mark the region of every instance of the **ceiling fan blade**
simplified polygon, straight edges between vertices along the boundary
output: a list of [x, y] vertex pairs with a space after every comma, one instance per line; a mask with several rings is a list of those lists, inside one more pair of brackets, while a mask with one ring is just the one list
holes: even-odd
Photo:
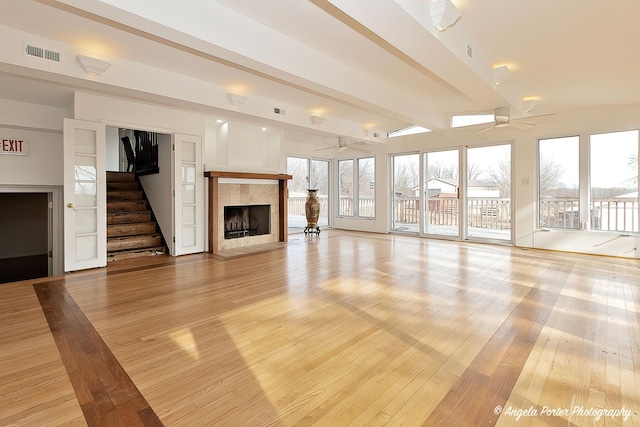
[[338, 148], [339, 147], [327, 147], [323, 148], [316, 149], [313, 151], [319, 151], [330, 150]]
[[536, 126], [536, 125], [532, 123], [518, 122], [514, 122], [510, 123], [510, 126], [516, 129], [524, 130], [528, 130]]
[[511, 122], [514, 122], [524, 120], [528, 120], [542, 117], [546, 117], [555, 115], [557, 113], [548, 113], [550, 114], [545, 114], [529, 116], [521, 117], [522, 118], [511, 119]]
[[491, 126], [481, 129], [480, 130], [473, 133], [473, 135], [477, 135], [488, 131], [495, 128], [496, 126], [495, 124]]

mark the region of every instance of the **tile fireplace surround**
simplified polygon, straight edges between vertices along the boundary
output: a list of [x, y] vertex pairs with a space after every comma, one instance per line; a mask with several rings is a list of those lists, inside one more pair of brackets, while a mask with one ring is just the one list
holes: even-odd
[[[281, 242], [286, 242], [288, 229], [287, 218], [288, 191], [287, 182], [293, 176], [285, 174], [266, 174], [241, 172], [207, 171], [204, 176], [208, 179], [208, 201], [209, 205], [208, 226], [209, 252], [217, 253], [222, 250], [264, 243]], [[271, 234], [259, 236], [251, 236], [235, 239], [224, 239], [224, 206], [250, 205], [253, 204], [271, 204]], [[277, 181], [277, 183], [251, 183], [246, 180], [266, 180]]]

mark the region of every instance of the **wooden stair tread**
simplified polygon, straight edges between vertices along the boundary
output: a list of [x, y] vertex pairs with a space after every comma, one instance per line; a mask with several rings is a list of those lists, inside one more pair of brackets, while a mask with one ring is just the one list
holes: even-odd
[[121, 190], [107, 191], [107, 201], [109, 202], [114, 201], [112, 202], [125, 201], [144, 201], [144, 194], [143, 190], [137, 189], [139, 190]]
[[116, 182], [136, 181], [136, 178], [135, 173], [131, 172], [118, 172], [108, 171], [106, 174], [107, 182]]
[[156, 246], [147, 248], [135, 249], [116, 251], [111, 252], [107, 254], [107, 261], [109, 262], [118, 260], [134, 258], [146, 256], [150, 256], [163, 255], [167, 254], [167, 248], [163, 246]]
[[109, 224], [107, 226], [107, 237], [109, 238], [139, 235], [157, 234], [157, 225], [155, 221], [149, 221], [145, 222], [132, 222]]
[[141, 200], [139, 201], [111, 201], [107, 203], [107, 212], [135, 211], [144, 211], [148, 210], [148, 202], [145, 200]]
[[120, 191], [139, 190], [141, 189], [139, 183], [136, 181], [131, 182], [127, 181], [116, 181], [112, 182], [107, 182], [107, 191]]

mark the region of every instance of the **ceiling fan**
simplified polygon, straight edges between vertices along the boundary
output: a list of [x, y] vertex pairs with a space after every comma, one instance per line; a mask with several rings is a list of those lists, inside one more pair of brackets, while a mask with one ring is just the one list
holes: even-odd
[[517, 129], [526, 130], [530, 129], [536, 126], [536, 124], [525, 122], [536, 118], [554, 115], [556, 113], [545, 114], [525, 117], [514, 119], [510, 119], [510, 107], [500, 107], [495, 109], [494, 110], [494, 119], [495, 123], [491, 126], [479, 130], [473, 134], [476, 135], [483, 133], [496, 128], [512, 127]]
[[349, 143], [347, 137], [342, 136], [338, 138], [338, 147], [332, 147], [320, 148], [313, 151], [319, 151], [335, 149], [337, 148], [337, 152], [343, 152], [349, 149], [352, 150], [367, 153], [370, 151], [359, 146], [366, 145], [366, 143], [362, 142]]

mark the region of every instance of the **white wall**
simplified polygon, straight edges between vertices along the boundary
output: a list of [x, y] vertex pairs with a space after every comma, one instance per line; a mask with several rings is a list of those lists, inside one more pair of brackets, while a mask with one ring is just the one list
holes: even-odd
[[209, 122], [206, 128], [207, 134], [205, 138], [205, 157], [206, 170], [244, 172], [283, 173], [286, 169], [281, 169], [283, 132], [280, 128], [267, 127], [264, 131], [262, 126], [230, 121], [214, 125]]
[[0, 127], [0, 138], [20, 139], [28, 141], [28, 156], [0, 155], [0, 185], [30, 185], [63, 186], [63, 138], [61, 133], [45, 132]]
[[120, 145], [119, 132], [117, 127], [106, 127], [106, 171], [120, 171], [120, 161], [119, 157], [120, 149]]

